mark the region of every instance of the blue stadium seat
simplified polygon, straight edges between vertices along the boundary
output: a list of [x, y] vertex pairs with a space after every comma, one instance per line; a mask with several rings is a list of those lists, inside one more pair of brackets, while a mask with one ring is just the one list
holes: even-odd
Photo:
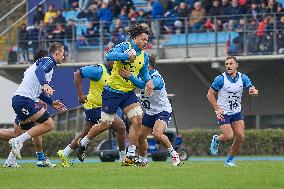
[[282, 4], [282, 7], [284, 7], [284, 0], [277, 0], [278, 3]]
[[133, 2], [136, 7], [139, 6], [147, 6], [147, 1], [143, 0], [133, 0]]
[[87, 21], [87, 19], [86, 18], [78, 19], [77, 16], [79, 13], [79, 11], [65, 11], [61, 14], [67, 19], [65, 20], [72, 19], [76, 21]]
[[[213, 32], [209, 32], [205, 33], [192, 33], [188, 34], [188, 44], [191, 45], [199, 45], [214, 44], [215, 42], [215, 33]], [[167, 42], [163, 43], [164, 46], [182, 46], [186, 45], [186, 34], [174, 34], [170, 35]], [[217, 43], [226, 43], [227, 41], [228, 40], [232, 41], [238, 34], [237, 32], [218, 32], [217, 35]]]
[[91, 49], [89, 50], [96, 49], [100, 49], [100, 46], [98, 45], [87, 45], [85, 46], [78, 46], [79, 49]]
[[85, 24], [84, 25], [80, 24], [76, 25], [76, 30], [77, 36], [82, 35], [82, 33], [86, 33], [86, 28], [87, 28]]

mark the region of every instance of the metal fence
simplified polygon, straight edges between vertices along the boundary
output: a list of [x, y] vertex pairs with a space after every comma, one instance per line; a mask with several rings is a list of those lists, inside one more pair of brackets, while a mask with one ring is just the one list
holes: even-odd
[[210, 17], [205, 17], [197, 23], [192, 23], [191, 18], [168, 18], [155, 20], [123, 21], [119, 19], [115, 19], [111, 22], [97, 22], [89, 21], [85, 18], [76, 18], [75, 20], [68, 18], [66, 23], [55, 23], [51, 20], [49, 24], [42, 23], [38, 25], [30, 26], [24, 29], [19, 28], [15, 40], [17, 45], [8, 47], [7, 56], [8, 63], [24, 63], [32, 61], [32, 55], [37, 49], [47, 48], [50, 42], [56, 41], [64, 43], [66, 51], [66, 61], [70, 62], [103, 60], [105, 53], [112, 47], [121, 42], [129, 40], [128, 30], [131, 25], [136, 23], [140, 23], [148, 26], [151, 32], [148, 45], [146, 49], [155, 53], [161, 58], [171, 58], [205, 57], [215, 57], [224, 56], [228, 54], [245, 56], [247, 55], [284, 54], [284, 14], [277, 13], [256, 17], [249, 15], [232, 15], [229, 17], [220, 16]]

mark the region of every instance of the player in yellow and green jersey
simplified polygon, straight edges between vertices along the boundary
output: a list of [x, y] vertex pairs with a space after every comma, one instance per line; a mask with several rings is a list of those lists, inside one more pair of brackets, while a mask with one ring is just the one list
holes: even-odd
[[[139, 160], [135, 154], [139, 133], [142, 126], [142, 118], [143, 112], [138, 99], [134, 91], [136, 87], [131, 81], [120, 76], [119, 72], [122, 68], [131, 72], [134, 76], [139, 77], [146, 83], [145, 90], [146, 94], [151, 95], [154, 87], [148, 71], [149, 58], [147, 53], [144, 50], [148, 42], [148, 37], [149, 33], [148, 28], [141, 25], [134, 25], [130, 27], [129, 32], [131, 38], [130, 42], [124, 42], [117, 45], [110, 50], [106, 55], [106, 60], [110, 61], [114, 61], [113, 69], [110, 77], [103, 91], [102, 96], [103, 99], [102, 104], [101, 122], [99, 123], [99, 127], [105, 127], [112, 124], [115, 120], [115, 113], [120, 106], [131, 122], [131, 126], [129, 132], [129, 144], [124, 164], [127, 165], [144, 165]], [[86, 147], [91, 139], [92, 139], [95, 133], [93, 129], [91, 129], [88, 134], [81, 141], [78, 150], [80, 155], [80, 149]]]
[[[78, 99], [80, 103], [84, 104], [84, 110], [86, 115], [84, 128], [64, 150], [59, 150], [57, 153], [60, 158], [62, 162], [63, 167], [69, 167], [68, 157], [77, 147], [79, 139], [84, 137], [88, 133], [92, 126], [99, 122], [101, 118], [102, 96], [102, 92], [104, 87], [110, 76], [111, 71], [113, 66], [113, 61], [107, 61], [106, 63], [95, 65], [82, 67], [75, 72], [74, 77], [74, 82], [78, 95]], [[112, 126], [116, 130], [119, 147], [120, 153], [120, 159], [124, 158], [125, 148], [125, 126], [123, 121], [119, 116], [115, 115], [115, 120], [112, 125], [108, 125], [108, 127], [94, 127], [95, 132], [98, 134], [108, 129]], [[83, 78], [87, 78], [90, 80], [90, 84], [89, 91], [87, 96], [83, 93], [82, 88], [82, 82]], [[85, 151], [79, 158], [80, 161], [84, 161]]]

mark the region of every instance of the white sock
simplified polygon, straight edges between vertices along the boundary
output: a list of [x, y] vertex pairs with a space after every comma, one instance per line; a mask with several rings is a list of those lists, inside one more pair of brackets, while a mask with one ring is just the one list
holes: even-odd
[[63, 151], [64, 152], [64, 156], [68, 157], [74, 150], [70, 147], [70, 144], [67, 146], [66, 147]]
[[134, 145], [130, 145], [129, 147], [128, 145], [128, 150], [126, 155], [129, 156], [135, 156], [136, 146]]
[[24, 142], [31, 138], [31, 136], [27, 133], [29, 132], [26, 132], [20, 135], [21, 136], [16, 137], [16, 139], [18, 142], [23, 144]]
[[169, 148], [168, 147], [168, 151], [171, 156], [175, 155], [176, 153], [176, 152], [172, 146]]
[[83, 146], [87, 146], [90, 142], [90, 141], [86, 135], [80, 142], [81, 145]]
[[125, 158], [125, 152], [127, 151], [123, 150], [125, 151], [119, 151], [119, 162], [123, 162]]
[[5, 164], [12, 164], [16, 163], [16, 156], [11, 152], [10, 152], [8, 157], [6, 161], [5, 160]]
[[141, 156], [139, 156], [139, 158], [143, 163], [147, 163], [148, 162], [147, 159], [147, 154], [145, 157]]

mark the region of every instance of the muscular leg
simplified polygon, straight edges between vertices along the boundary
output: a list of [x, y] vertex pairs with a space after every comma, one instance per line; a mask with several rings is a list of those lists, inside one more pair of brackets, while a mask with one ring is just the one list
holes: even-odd
[[125, 146], [126, 130], [125, 125], [122, 119], [121, 119], [117, 116], [116, 115], [117, 119], [116, 117], [111, 127], [114, 129], [115, 129], [116, 133], [116, 137], [118, 142], [119, 150], [120, 151], [125, 151]]
[[14, 130], [10, 129], [0, 129], [0, 140], [8, 141], [12, 138], [16, 137], [22, 134], [24, 132], [21, 129], [21, 127], [15, 123], [14, 124]]
[[65, 167], [69, 167], [68, 158], [69, 155], [73, 152], [76, 147], [77, 149], [79, 139], [85, 137], [88, 133], [91, 128], [92, 125], [94, 125], [90, 122], [86, 121], [85, 122], [84, 126], [81, 132], [77, 135], [75, 137], [70, 144], [65, 147], [64, 150], [59, 150], [57, 153], [57, 154], [62, 162], [62, 166]]
[[100, 123], [93, 126], [92, 127], [88, 133], [87, 136], [88, 139], [91, 140], [96, 136], [103, 132], [107, 130], [112, 126], [103, 122]]
[[[1, 129], [0, 132], [0, 136], [1, 140], [7, 140], [7, 141], [11, 139], [12, 138], [19, 136], [23, 131], [22, 131], [20, 126], [15, 123], [14, 124], [14, 130], [6, 129]], [[13, 165], [15, 164], [16, 166], [16, 156], [11, 152], [10, 152], [7, 159], [4, 164], [7, 165]]]
[[218, 136], [217, 140], [223, 142], [229, 141], [233, 139], [233, 130], [230, 124], [225, 124], [221, 126], [220, 127], [220, 128], [222, 132], [222, 134]]
[[[40, 135], [38, 136], [36, 136], [32, 138], [35, 150], [37, 154], [39, 160], [45, 160], [45, 157], [43, 152], [42, 143], [42, 136]], [[15, 123], [14, 124], [14, 132], [13, 130], [14, 136], [12, 137], [10, 136], [11, 138], [16, 137], [20, 135], [25, 131], [23, 130], [22, 130], [20, 126]], [[12, 153], [10, 153], [8, 158], [7, 159], [5, 163], [8, 164], [12, 164], [16, 159], [15, 155]]]
[[[114, 119], [112, 123], [113, 124], [108, 124], [102, 121], [100, 123], [93, 126], [85, 137], [80, 141], [80, 145], [77, 150], [77, 156], [81, 162], [84, 162], [86, 147], [90, 141], [91, 140], [96, 136], [103, 132], [107, 130], [112, 126], [114, 125], [114, 128], [118, 130], [120, 140], [117, 142], [119, 142], [120, 150], [124, 151], [125, 147], [125, 136], [122, 132], [126, 133], [125, 132], [125, 127], [121, 118], [116, 115], [115, 115]], [[122, 130], [123, 128], [123, 132]]]
[[244, 139], [244, 121], [242, 120], [238, 120], [240, 121], [236, 121], [232, 123], [232, 128], [234, 133], [234, 137], [235, 135], [234, 141], [230, 149], [229, 155], [233, 156], [237, 155], [237, 154], [239, 151], [241, 145]]
[[[142, 126], [142, 115], [135, 115], [130, 118], [131, 124], [129, 131], [129, 145], [127, 155], [130, 156], [134, 156], [135, 154], [136, 147], [138, 143], [138, 139], [140, 130]], [[127, 115], [133, 108], [140, 107], [140, 105], [139, 103], [135, 103], [130, 105], [125, 108], [124, 109], [125, 114]]]
[[70, 144], [71, 145], [69, 145], [71, 149], [75, 149], [77, 146], [78, 140], [81, 138], [85, 137], [87, 135], [91, 128], [93, 124], [89, 122], [85, 122], [85, 124], [82, 130], [83, 131], [79, 131], [81, 132], [77, 135], [76, 136]]
[[155, 123], [153, 130], [153, 134], [155, 139], [159, 141], [164, 147], [168, 148], [172, 147], [172, 146], [167, 136], [163, 133], [166, 128], [166, 126], [165, 122], [161, 120], [157, 120]]
[[[19, 136], [15, 138], [10, 139], [9, 143], [11, 144], [13, 153], [18, 157], [21, 158], [20, 151], [22, 147], [24, 142], [29, 139], [36, 136], [43, 134], [53, 129], [54, 125], [54, 123], [51, 117], [48, 117], [47, 120], [42, 123], [40, 123]], [[44, 115], [45, 111], [45, 110], [43, 107], [42, 109], [32, 116], [26, 120], [20, 122], [20, 124], [27, 124], [31, 122], [36, 122]]]
[[144, 126], [141, 127], [143, 128], [141, 128], [138, 140], [138, 147], [139, 155], [143, 157], [146, 157], [147, 155], [148, 144], [147, 141], [147, 137], [152, 131], [152, 129]]
[[38, 135], [40, 136], [36, 136], [32, 138], [33, 144], [36, 151], [37, 152], [43, 152], [42, 139], [42, 135]]
[[45, 122], [41, 124], [39, 124], [35, 126], [29, 130], [27, 131], [30, 136], [32, 137], [40, 135], [50, 131], [54, 128], [54, 122], [50, 116]]
[[0, 129], [0, 140], [8, 141], [12, 138], [16, 137], [15, 132], [14, 134], [14, 130], [10, 129]]
[[[89, 139], [87, 140], [91, 140], [98, 135], [103, 132], [107, 130], [112, 127], [112, 125], [102, 122], [99, 123], [93, 126], [92, 127], [84, 139], [87, 138]], [[116, 125], [113, 127], [116, 129], [121, 129], [122, 126], [118, 126], [122, 124], [124, 128], [124, 124], [122, 120], [116, 115], [112, 124]], [[84, 146], [86, 146], [88, 143], [86, 145], [82, 139], [81, 144]], [[118, 131], [122, 132], [121, 130]]]

